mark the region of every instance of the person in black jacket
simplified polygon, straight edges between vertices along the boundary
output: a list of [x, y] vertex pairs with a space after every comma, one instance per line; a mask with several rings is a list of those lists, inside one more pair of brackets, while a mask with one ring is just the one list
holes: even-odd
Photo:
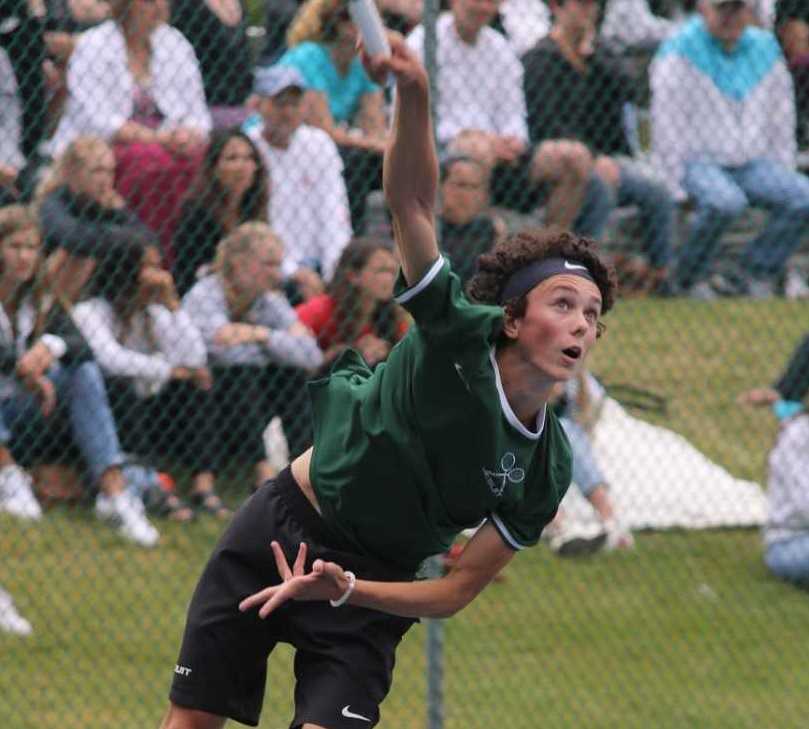
[[142, 232], [146, 229], [134, 213], [126, 208], [123, 200], [114, 188], [115, 172], [115, 157], [109, 145], [98, 137], [85, 136], [75, 139], [58, 160], [37, 191], [36, 201], [44, 242], [44, 252], [49, 258], [47, 267], [51, 286], [69, 301], [76, 301], [95, 266], [95, 257], [103, 252], [99, 248], [110, 232], [114, 234], [129, 230]]
[[634, 206], [638, 208], [641, 225], [641, 244], [649, 265], [627, 270], [622, 284], [624, 289], [638, 288], [645, 291], [659, 288], [666, 279], [671, 260], [674, 213], [674, 203], [665, 187], [642, 170], [633, 162], [624, 124], [625, 106], [633, 101], [633, 82], [623, 71], [616, 60], [594, 45], [599, 6], [597, 2], [573, 0], [549, 0], [554, 22], [550, 33], [523, 56], [524, 84], [530, 138], [533, 145], [552, 139], [572, 139], [585, 144], [594, 156], [594, 172], [609, 186], [617, 206]]
[[0, 0], [0, 46], [6, 49], [17, 80], [19, 97], [21, 102], [23, 119], [21, 144], [23, 153], [27, 159], [36, 154], [39, 144], [44, 138], [47, 119], [45, 112], [45, 86], [42, 68], [46, 55], [44, 36], [45, 27], [41, 19], [31, 14], [27, 0]]
[[39, 265], [41, 238], [36, 216], [27, 207], [15, 205], [0, 210], [0, 393], [0, 509], [28, 518], [37, 519], [42, 513], [33, 495], [30, 477], [17, 463], [11, 452], [13, 441], [38, 430], [47, 438], [53, 436], [52, 427], [60, 410], [69, 425], [69, 433], [81, 452], [90, 480], [100, 491], [95, 505], [98, 517], [114, 523], [124, 537], [142, 546], [155, 546], [160, 536], [146, 518], [142, 502], [127, 489], [122, 467], [124, 460], [100, 369], [69, 314], [70, 304], [49, 289], [44, 271]]

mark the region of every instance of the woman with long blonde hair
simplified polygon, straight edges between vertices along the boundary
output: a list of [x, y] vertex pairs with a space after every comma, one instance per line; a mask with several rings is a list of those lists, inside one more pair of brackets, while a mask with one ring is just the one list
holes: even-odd
[[266, 223], [253, 222], [241, 225], [219, 243], [213, 273], [199, 281], [184, 298], [183, 306], [204, 336], [213, 377], [214, 424], [219, 436], [211, 438], [211, 449], [218, 449], [219, 468], [234, 459], [251, 464], [255, 470], [255, 484], [259, 485], [275, 473], [268, 462], [262, 435], [274, 415], [280, 416], [292, 455], [299, 453], [311, 442], [311, 432], [305, 383], [308, 375], [321, 365], [323, 358], [314, 336], [300, 321], [281, 290], [282, 276], [280, 267], [283, 253], [281, 241]]
[[101, 137], [82, 135], [73, 140], [56, 160], [36, 191], [35, 202], [43, 232], [44, 255], [48, 257], [47, 268], [51, 287], [73, 302], [78, 299], [95, 266], [95, 261], [107, 233], [116, 230], [142, 231], [146, 229], [134, 213], [127, 208], [123, 199], [114, 186], [116, 170], [116, 162], [112, 147]]

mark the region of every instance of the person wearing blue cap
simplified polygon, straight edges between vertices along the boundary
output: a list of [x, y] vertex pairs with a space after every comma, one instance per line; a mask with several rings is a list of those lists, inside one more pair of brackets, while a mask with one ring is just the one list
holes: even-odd
[[[229, 718], [256, 726], [264, 697], [267, 658], [279, 640], [295, 646], [295, 714], [289, 726], [306, 729], [346, 729], [379, 724], [381, 703], [390, 688], [396, 647], [418, 617], [449, 617], [468, 605], [520, 550], [536, 544], [569, 485], [572, 458], [564, 430], [547, 404], [555, 385], [572, 377], [603, 329], [601, 317], [615, 301], [615, 276], [598, 255], [594, 242], [559, 230], [530, 231], [511, 236], [483, 257], [466, 294], [437, 247], [434, 213], [438, 176], [426, 71], [398, 35], [390, 35], [391, 56], [363, 59], [373, 79], [396, 76], [398, 108], [384, 162], [384, 183], [402, 266], [395, 296], [414, 318], [409, 332], [373, 370], [350, 348], [336, 360], [329, 376], [309, 384], [315, 423], [314, 445], [273, 480], [261, 487], [235, 516], [208, 563], [192, 599], [163, 729], [217, 729]], [[452, 569], [439, 579], [414, 579], [423, 559], [447, 550], [459, 531], [480, 525]]]
[[282, 266], [283, 275], [293, 283], [300, 298], [305, 300], [324, 291], [324, 282], [330, 279], [343, 249], [352, 236], [347, 194], [342, 174], [343, 166], [337, 147], [325, 131], [305, 124], [303, 98], [306, 83], [296, 68], [276, 64], [256, 71], [253, 90], [262, 122], [261, 128], [249, 132], [269, 171], [271, 190], [268, 214], [271, 225], [284, 244], [285, 256]]
[[367, 221], [367, 199], [370, 192], [382, 187], [382, 163], [387, 135], [383, 88], [370, 79], [360, 60], [357, 48], [358, 29], [350, 14], [346, 3], [332, 0], [308, 0], [292, 22], [287, 35], [288, 49], [278, 62], [297, 68], [305, 79], [308, 89], [306, 96], [307, 122], [327, 131], [337, 145], [345, 166], [344, 177], [347, 188], [354, 232], [358, 235], [365, 232]]

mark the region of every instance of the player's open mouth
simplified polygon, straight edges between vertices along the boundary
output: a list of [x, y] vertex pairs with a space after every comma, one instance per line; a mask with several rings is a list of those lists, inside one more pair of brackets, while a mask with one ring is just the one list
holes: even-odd
[[563, 350], [563, 354], [572, 359], [577, 360], [581, 355], [582, 351], [580, 347], [574, 346], [575, 347], [570, 347]]

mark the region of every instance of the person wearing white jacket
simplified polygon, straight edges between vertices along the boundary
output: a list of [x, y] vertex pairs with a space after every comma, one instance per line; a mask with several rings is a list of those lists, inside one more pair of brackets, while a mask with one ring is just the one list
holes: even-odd
[[[119, 241], [106, 247], [109, 253], [99, 260], [91, 285], [94, 295], [74, 308], [73, 316], [106, 377], [111, 402], [125, 448], [135, 455], [175, 460], [188, 467], [192, 475], [191, 500], [197, 508], [220, 518], [229, 517], [229, 511], [214, 491], [213, 464], [208, 457], [206, 425], [211, 377], [208, 367], [205, 344], [199, 331], [181, 306], [170, 273], [163, 269], [156, 241], [147, 236], [123, 233]], [[166, 501], [164, 511], [170, 518], [186, 522], [193, 514], [177, 497]]]
[[50, 145], [50, 154], [57, 158], [78, 135], [96, 135], [114, 145], [117, 166], [116, 185], [118, 191], [142, 222], [161, 236], [165, 254], [170, 258], [171, 240], [183, 197], [200, 162], [203, 148], [212, 125], [198, 62], [191, 45], [179, 31], [166, 24], [168, 10], [165, 0], [110, 0], [111, 19], [81, 34], [70, 59], [67, 72], [68, 96], [63, 115]]
[[[69, 60], [67, 75], [68, 98], [65, 109], [51, 143], [51, 153], [58, 157], [77, 136], [92, 134], [111, 142], [155, 142], [179, 150], [183, 136], [187, 145], [195, 136], [200, 142], [211, 129], [211, 118], [206, 102], [198, 62], [191, 45], [179, 31], [163, 22], [157, 13], [160, 2], [119, 0], [109, 4], [120, 7], [116, 17], [82, 33]], [[157, 124], [148, 125], [132, 118], [139, 116], [139, 93], [149, 91]], [[134, 25], [139, 32], [133, 35], [128, 29]], [[153, 10], [154, 17], [146, 17], [146, 13]]]
[[323, 355], [312, 332], [300, 321], [281, 290], [283, 247], [280, 240], [266, 223], [243, 223], [219, 243], [213, 274], [200, 280], [184, 297], [183, 306], [201, 332], [206, 344], [213, 374], [213, 398], [215, 415], [209, 419], [218, 434], [210, 438], [209, 448], [218, 450], [217, 457], [220, 467], [234, 458], [254, 465], [256, 486], [275, 474], [267, 459], [262, 434], [273, 416], [280, 416], [293, 458], [311, 444], [311, 427], [306, 378], [323, 363]]
[[771, 213], [764, 230], [749, 241], [741, 255], [744, 291], [761, 299], [773, 293], [774, 283], [809, 226], [809, 180], [796, 170], [795, 103], [791, 78], [773, 33], [749, 26], [751, 15], [749, 0], [700, 0], [700, 14], [692, 19], [662, 45], [650, 67], [653, 159], [676, 199], [691, 198], [696, 208], [693, 224], [681, 248], [673, 275], [674, 293], [682, 292], [701, 299], [713, 297], [708, 281], [723, 231], [751, 204], [768, 208]]

